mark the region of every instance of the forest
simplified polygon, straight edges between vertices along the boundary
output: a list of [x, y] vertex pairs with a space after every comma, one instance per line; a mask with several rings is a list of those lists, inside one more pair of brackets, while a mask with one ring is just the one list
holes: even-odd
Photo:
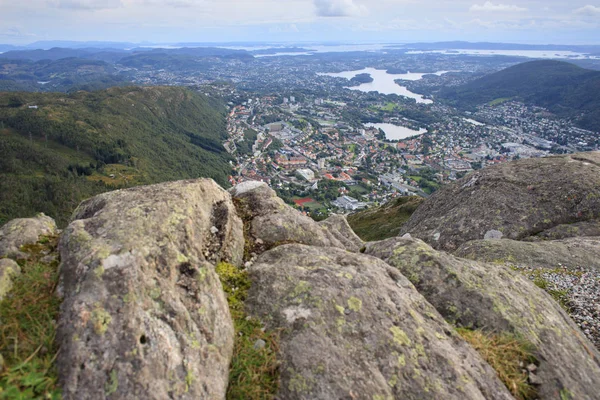
[[54, 93], [0, 93], [0, 226], [12, 218], [29, 216], [42, 212], [54, 217], [60, 225], [65, 225], [71, 213], [80, 201], [95, 194], [114, 189], [178, 179], [209, 177], [226, 187], [231, 173], [230, 158], [221, 144], [227, 135], [224, 105], [219, 101], [182, 88], [170, 87], [118, 87], [96, 92], [79, 92], [69, 95]]

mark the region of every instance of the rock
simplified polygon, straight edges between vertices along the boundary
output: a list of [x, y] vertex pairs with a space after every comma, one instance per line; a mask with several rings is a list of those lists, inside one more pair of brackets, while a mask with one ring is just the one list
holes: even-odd
[[[63, 233], [59, 245], [61, 258], [59, 291], [64, 297], [58, 322], [57, 343], [60, 348], [57, 364], [63, 399], [168, 399], [224, 398], [228, 382], [229, 367], [233, 346], [234, 329], [226, 299], [214, 267], [204, 254], [209, 248], [216, 261], [223, 260], [240, 265], [244, 244], [242, 222], [237, 216], [229, 195], [212, 180], [200, 179], [133, 188], [99, 195], [81, 204], [74, 214], [74, 220]], [[219, 229], [218, 235], [211, 234], [212, 225]]]
[[543, 383], [542, 379], [536, 375], [532, 373], [530, 373], [528, 377], [528, 379], [529, 383], [533, 385], [538, 386], [542, 385]]
[[501, 239], [503, 236], [502, 232], [501, 232], [497, 230], [490, 230], [484, 235], [484, 239], [489, 240], [494, 240]]
[[253, 348], [256, 350], [260, 350], [264, 348], [265, 348], [266, 344], [265, 340], [259, 339], [254, 343]]
[[499, 263], [505, 263], [536, 268], [574, 267], [583, 266], [600, 271], [600, 237], [584, 237], [559, 240], [536, 242], [524, 242], [504, 239], [500, 240], [480, 240], [468, 242], [460, 246], [454, 254], [458, 256], [476, 260]]
[[18, 264], [14, 261], [10, 259], [0, 259], [0, 302], [13, 287], [13, 278], [22, 272]]
[[328, 229], [333, 235], [337, 239], [343, 244], [346, 249], [354, 252], [358, 252], [363, 247], [364, 243], [355, 233], [350, 226], [346, 218], [342, 215], [333, 215], [323, 221], [319, 222], [319, 225]]
[[12, 220], [0, 228], [0, 257], [21, 258], [27, 258], [27, 255], [19, 250], [22, 245], [34, 244], [38, 242], [41, 236], [55, 236], [58, 232], [57, 227], [53, 219], [41, 213], [33, 218], [24, 218]]
[[[451, 251], [468, 241], [482, 239], [489, 230], [501, 231], [505, 239], [521, 240], [560, 225], [584, 222], [600, 218], [600, 151], [536, 159], [519, 160], [479, 170], [456, 182], [443, 187], [423, 203], [402, 227], [400, 234], [407, 233], [424, 240], [436, 248]], [[527, 190], [530, 185], [536, 190]]]
[[268, 329], [281, 330], [279, 359], [281, 367], [280, 388], [276, 398], [287, 399], [513, 399], [494, 372], [470, 346], [466, 344], [432, 307], [398, 271], [375, 258], [339, 249], [290, 244], [280, 246], [262, 254], [249, 271], [252, 283], [247, 302], [247, 311], [265, 322]]
[[[267, 184], [261, 182], [255, 183], [245, 182], [229, 190], [233, 196], [240, 215], [249, 227], [249, 235], [248, 239], [258, 252], [286, 243], [298, 243], [317, 246], [342, 248], [352, 251], [357, 251], [356, 238], [352, 238], [348, 231], [347, 223], [343, 223], [338, 218], [324, 224], [319, 224], [309, 217], [303, 215], [293, 208], [285, 204]], [[262, 241], [262, 245], [258, 245], [258, 240]], [[337, 231], [340, 226], [343, 232]]]
[[396, 238], [367, 244], [365, 253], [378, 257], [395, 267], [412, 281], [418, 290], [450, 323], [464, 327], [517, 334], [534, 344], [536, 357], [539, 362], [537, 373], [542, 383], [538, 392], [541, 399], [555, 399], [557, 394], [565, 387], [573, 394], [573, 398], [595, 398], [600, 391], [600, 355], [558, 304], [546, 293], [520, 274], [503, 265], [487, 264], [459, 258], [433, 249], [422, 241]]
[[600, 237], [600, 220], [591, 220], [589, 221], [585, 221], [568, 224], [561, 224], [545, 230], [535, 235], [522, 239], [528, 241], [553, 240], [575, 237]]

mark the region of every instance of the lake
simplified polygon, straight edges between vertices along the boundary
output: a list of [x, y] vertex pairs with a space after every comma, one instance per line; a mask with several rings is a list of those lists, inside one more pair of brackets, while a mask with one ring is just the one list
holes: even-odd
[[477, 126], [481, 126], [485, 125], [485, 124], [475, 120], [467, 118], [463, 118], [463, 120]]
[[[348, 88], [352, 90], [358, 90], [364, 92], [368, 92], [375, 91], [385, 95], [394, 94], [401, 96], [415, 99], [417, 103], [430, 104], [434, 102], [429, 99], [425, 99], [422, 95], [412, 92], [405, 87], [394, 83], [399, 79], [413, 81], [422, 79], [424, 75], [428, 75], [430, 73], [418, 73], [410, 72], [402, 74], [389, 74], [384, 70], [380, 70], [373, 68], [364, 68], [366, 69], [355, 71], [346, 71], [338, 73], [319, 73], [320, 76], [341, 77], [349, 80], [360, 74], [366, 73], [371, 75], [373, 82], [361, 84], [361, 85]], [[439, 71], [432, 74], [441, 75], [449, 71]]]
[[424, 129], [415, 130], [402, 126], [386, 123], [369, 123], [364, 125], [367, 127], [372, 127], [383, 130], [388, 140], [399, 140], [407, 138], [413, 136], [417, 135], [421, 135], [427, 131]]

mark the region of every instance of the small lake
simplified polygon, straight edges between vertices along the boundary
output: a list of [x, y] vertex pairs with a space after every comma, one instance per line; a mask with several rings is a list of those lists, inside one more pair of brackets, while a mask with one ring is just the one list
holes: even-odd
[[467, 118], [463, 118], [463, 120], [477, 126], [481, 126], [485, 125], [485, 124], [475, 120]]
[[[412, 92], [405, 87], [394, 83], [397, 79], [413, 81], [422, 79], [424, 75], [428, 75], [428, 73], [418, 73], [410, 72], [402, 74], [389, 74], [384, 70], [380, 70], [373, 68], [364, 68], [366, 69], [355, 71], [348, 71], [337, 73], [319, 73], [320, 76], [341, 77], [349, 80], [360, 74], [370, 74], [373, 79], [373, 82], [361, 84], [361, 85], [348, 88], [352, 90], [358, 90], [364, 92], [368, 92], [375, 91], [385, 95], [394, 94], [401, 96], [415, 99], [417, 103], [430, 104], [434, 102], [429, 99], [425, 99], [422, 95]], [[440, 71], [433, 73], [436, 75], [441, 75], [449, 71]]]
[[399, 140], [407, 138], [413, 136], [417, 135], [421, 135], [427, 131], [424, 129], [415, 130], [402, 126], [386, 123], [369, 123], [364, 125], [367, 127], [372, 127], [383, 130], [388, 140]]

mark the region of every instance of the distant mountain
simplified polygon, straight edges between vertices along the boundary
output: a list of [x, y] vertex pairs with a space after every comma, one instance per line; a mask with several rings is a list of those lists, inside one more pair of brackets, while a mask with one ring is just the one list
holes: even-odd
[[93, 59], [114, 62], [130, 53], [126, 51], [117, 49], [104, 49], [82, 48], [75, 49], [55, 47], [47, 50], [38, 49], [34, 50], [16, 50], [8, 51], [0, 55], [0, 59], [24, 59], [34, 61], [49, 60], [53, 61], [68, 58], [78, 58]]
[[31, 49], [49, 49], [57, 47], [77, 49], [84, 48], [99, 48], [128, 49], [140, 46], [138, 44], [123, 42], [90, 41], [67, 41], [54, 40], [50, 41], [38, 41], [22, 47], [24, 48]]
[[469, 108], [499, 99], [510, 98], [548, 108], [552, 112], [560, 116], [574, 119], [581, 127], [592, 130], [600, 131], [600, 71], [594, 71], [582, 68], [570, 63], [559, 61], [546, 60], [522, 63], [498, 72], [488, 75], [459, 87], [442, 89], [438, 96], [460, 107]]
[[0, 225], [12, 218], [42, 211], [64, 224], [75, 207], [83, 198], [115, 188], [172, 180], [202, 177], [212, 177], [223, 186], [228, 184], [227, 178], [231, 171], [230, 158], [221, 143], [227, 137], [225, 107], [221, 102], [182, 88], [172, 87], [127, 87], [95, 92], [80, 92], [67, 96], [55, 93], [0, 93], [0, 203]]
[[[113, 64], [122, 63], [127, 66], [160, 64], [161, 68], [170, 66], [171, 60], [165, 63], [165, 59], [169, 60], [178, 59], [185, 61], [185, 57], [192, 59], [198, 59], [214, 57], [224, 59], [237, 59], [248, 62], [254, 58], [251, 53], [244, 50], [237, 50], [213, 47], [187, 47], [174, 49], [156, 48], [134, 48], [126, 50], [114, 48], [73, 48], [55, 47], [50, 49], [23, 49], [13, 50], [0, 54], [0, 59], [40, 61], [47, 60], [54, 61], [69, 58], [76, 58], [105, 61]], [[136, 58], [142, 60], [143, 64], [135, 63]]]
[[45, 91], [66, 92], [80, 90], [99, 90], [114, 86], [122, 86], [128, 82], [125, 75], [118, 73], [114, 66], [103, 61], [78, 58], [65, 58], [53, 61], [49, 60], [34, 61], [21, 59], [15, 60], [0, 58], [0, 91]]
[[548, 51], [552, 50], [561, 51], [570, 51], [586, 53], [596, 53], [600, 52], [600, 46], [596, 45], [555, 45], [551, 44], [545, 45], [526, 44], [506, 43], [482, 42], [449, 41], [447, 42], [419, 43], [412, 43], [401, 45], [395, 45], [389, 47], [401, 47], [422, 50], [440, 50], [459, 49], [482, 50], [537, 50]]

